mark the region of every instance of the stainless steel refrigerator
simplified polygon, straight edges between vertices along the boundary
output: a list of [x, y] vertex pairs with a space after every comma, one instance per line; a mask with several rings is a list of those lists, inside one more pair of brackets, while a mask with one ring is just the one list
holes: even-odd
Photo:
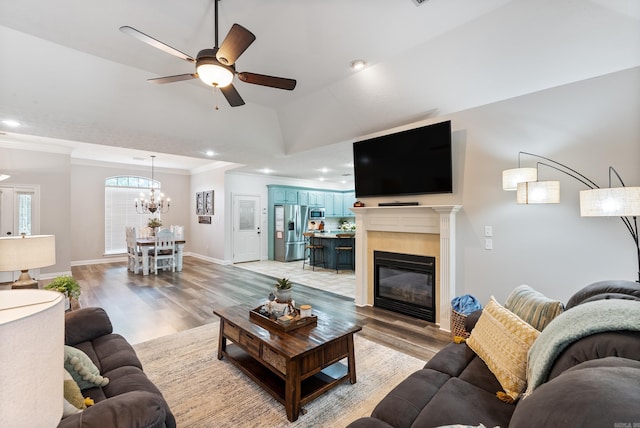
[[274, 230], [274, 252], [275, 260], [285, 262], [304, 259], [304, 252], [305, 242], [303, 234], [307, 230], [308, 216], [308, 207], [300, 205], [274, 205], [275, 214], [274, 217], [275, 221]]

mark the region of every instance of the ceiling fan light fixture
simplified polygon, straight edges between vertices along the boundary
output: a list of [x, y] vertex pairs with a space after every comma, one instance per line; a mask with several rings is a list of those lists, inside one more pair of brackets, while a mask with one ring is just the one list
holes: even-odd
[[198, 76], [205, 84], [222, 88], [228, 86], [232, 82], [234, 75], [233, 69], [220, 63], [215, 57], [216, 49], [205, 49], [198, 52], [196, 69]]
[[227, 69], [219, 65], [213, 64], [200, 64], [197, 68], [198, 77], [206, 84], [212, 86], [220, 87], [220, 88], [228, 86], [233, 81], [233, 73]]

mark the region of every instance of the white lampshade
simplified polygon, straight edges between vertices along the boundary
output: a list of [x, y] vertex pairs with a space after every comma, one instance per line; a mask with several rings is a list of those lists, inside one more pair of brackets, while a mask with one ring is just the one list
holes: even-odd
[[516, 168], [514, 169], [503, 170], [503, 190], [514, 191], [512, 190], [517, 190], [518, 183], [527, 182], [535, 182], [537, 179], [537, 168]]
[[34, 235], [26, 236], [24, 235], [19, 237], [6, 237], [0, 238], [0, 272], [10, 272], [19, 270], [22, 272], [18, 280], [14, 283], [14, 287], [25, 286], [30, 286], [37, 287], [37, 281], [32, 280], [27, 270], [54, 265], [56, 263], [55, 252], [55, 235]]
[[48, 428], [57, 426], [63, 414], [64, 324], [64, 298], [61, 293], [47, 290], [5, 290], [0, 292], [0, 427], [23, 427]]
[[31, 236], [7, 237], [0, 238], [0, 271], [12, 271], [44, 267], [56, 264], [55, 251], [55, 235], [29, 235]]
[[522, 182], [517, 184], [517, 204], [543, 204], [560, 203], [560, 185], [559, 181], [533, 181], [531, 182]]
[[640, 187], [619, 187], [617, 188], [604, 188], [580, 191], [580, 206], [581, 216], [608, 216], [625, 217], [640, 216]]
[[220, 88], [228, 86], [232, 82], [234, 75], [230, 70], [217, 64], [209, 63], [200, 63], [197, 68], [197, 72], [198, 76], [205, 84], [219, 87]]

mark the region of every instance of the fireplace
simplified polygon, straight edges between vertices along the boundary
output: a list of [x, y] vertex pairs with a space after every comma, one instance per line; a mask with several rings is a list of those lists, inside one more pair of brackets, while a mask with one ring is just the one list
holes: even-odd
[[374, 306], [433, 322], [435, 322], [436, 305], [435, 300], [435, 257], [379, 251], [374, 251]]

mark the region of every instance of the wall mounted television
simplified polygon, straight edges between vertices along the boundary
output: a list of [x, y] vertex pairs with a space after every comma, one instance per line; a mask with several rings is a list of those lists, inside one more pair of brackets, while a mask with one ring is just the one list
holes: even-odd
[[356, 197], [393, 196], [444, 193], [452, 193], [452, 166], [451, 121], [438, 123], [353, 143], [354, 175]]

